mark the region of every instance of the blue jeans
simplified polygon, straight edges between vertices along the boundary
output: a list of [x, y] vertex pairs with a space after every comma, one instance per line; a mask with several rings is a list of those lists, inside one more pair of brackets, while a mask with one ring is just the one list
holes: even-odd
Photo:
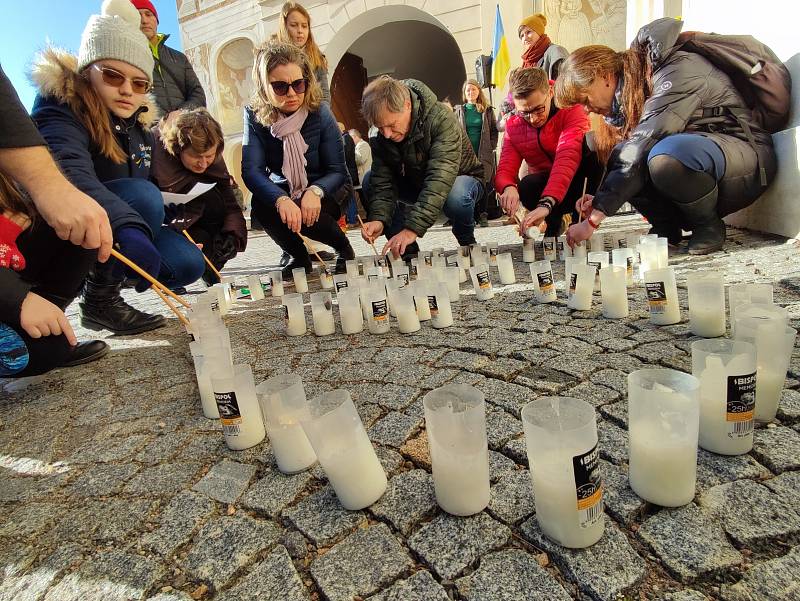
[[127, 178], [105, 182], [104, 185], [134, 209], [148, 225], [154, 236], [153, 242], [161, 257], [159, 280], [168, 287], [174, 288], [191, 284], [200, 278], [205, 268], [202, 252], [179, 233], [164, 226], [164, 211], [163, 198], [158, 188], [147, 180], [135, 178]]
[[356, 193], [354, 191], [349, 201], [346, 206], [346, 220], [347, 224], [355, 224], [358, 222], [357, 215]]
[[724, 154], [718, 145], [711, 139], [702, 135], [687, 133], [680, 133], [665, 137], [655, 144], [648, 155], [648, 162], [658, 155], [669, 155], [681, 162], [684, 166], [696, 172], [704, 172], [711, 176], [718, 182], [724, 177], [726, 169], [726, 162]]
[[[483, 193], [482, 183], [476, 178], [465, 175], [458, 175], [455, 180], [442, 209], [443, 213], [452, 223], [452, 231], [460, 246], [475, 244], [474, 230], [475, 226], [474, 213], [474, 208]], [[405, 226], [405, 219], [411, 212], [417, 199], [400, 197], [396, 206], [391, 223], [385, 233], [387, 239], [399, 233]], [[366, 202], [370, 204], [369, 189], [371, 172], [367, 172], [362, 179], [361, 185]]]

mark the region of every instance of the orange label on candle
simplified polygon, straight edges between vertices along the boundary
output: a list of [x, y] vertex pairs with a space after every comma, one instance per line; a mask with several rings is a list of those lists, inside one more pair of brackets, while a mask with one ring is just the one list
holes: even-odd
[[487, 289], [491, 288], [491, 284], [490, 277], [488, 271], [483, 271], [476, 274], [476, 278], [481, 289]]
[[754, 417], [756, 378], [756, 373], [742, 375], [728, 376], [727, 391], [726, 421], [728, 426], [728, 437], [733, 438], [743, 438], [752, 434], [754, 426], [753, 421]]
[[579, 523], [581, 528], [588, 528], [595, 524], [598, 520], [602, 520], [604, 506], [603, 501], [603, 484], [599, 469], [599, 455], [597, 443], [593, 448], [586, 453], [573, 457], [573, 467], [576, 489], [576, 507], [579, 513]]
[[242, 419], [235, 392], [217, 393], [215, 391], [214, 395], [225, 435], [238, 435]]

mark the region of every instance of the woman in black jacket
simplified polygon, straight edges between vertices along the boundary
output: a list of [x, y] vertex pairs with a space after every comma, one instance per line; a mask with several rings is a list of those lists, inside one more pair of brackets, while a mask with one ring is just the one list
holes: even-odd
[[[675, 47], [683, 23], [664, 17], [642, 28], [630, 49], [620, 54], [604, 46], [587, 46], [572, 53], [562, 64], [556, 87], [556, 98], [560, 106], [579, 104], [604, 116], [605, 127], [596, 132], [599, 156], [607, 158], [607, 173], [595, 196], [582, 199], [578, 208], [590, 217], [569, 229], [567, 238], [574, 243], [588, 239], [603, 218], [616, 212], [624, 203], [630, 202], [653, 224], [653, 232], [668, 237], [672, 245], [681, 242], [681, 229], [693, 232], [689, 244], [690, 254], [706, 254], [722, 248], [725, 238], [725, 225], [721, 218], [753, 203], [776, 174], [776, 161], [771, 136], [753, 121], [749, 108], [727, 75], [701, 55]], [[750, 140], [739, 119], [753, 132]], [[731, 108], [740, 115], [734, 118]]]
[[269, 235], [292, 258], [282, 271], [289, 277], [293, 268], [303, 267], [310, 272], [311, 264], [300, 234], [334, 248], [338, 252], [337, 270], [343, 269], [345, 260], [354, 258], [352, 247], [337, 223], [342, 211], [336, 199], [347, 178], [342, 140], [336, 121], [327, 104], [321, 102], [321, 93], [305, 54], [294, 45], [272, 41], [257, 49], [253, 70], [256, 89], [250, 106], [246, 107], [243, 145], [242, 176], [252, 195], [252, 211]]

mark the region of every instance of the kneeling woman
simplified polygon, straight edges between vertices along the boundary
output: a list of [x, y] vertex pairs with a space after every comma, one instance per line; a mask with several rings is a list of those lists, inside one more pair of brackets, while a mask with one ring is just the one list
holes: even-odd
[[587, 46], [574, 51], [562, 64], [556, 86], [556, 99], [560, 106], [579, 104], [605, 117], [605, 127], [597, 133], [599, 156], [608, 156], [607, 173], [595, 196], [582, 199], [580, 210], [590, 217], [569, 229], [568, 238], [573, 243], [588, 239], [601, 220], [615, 213], [624, 203], [630, 202], [653, 224], [653, 231], [677, 244], [681, 239], [681, 228], [692, 232], [688, 251], [692, 254], [706, 254], [722, 248], [726, 233], [722, 217], [743, 208], [755, 201], [776, 174], [776, 160], [770, 135], [758, 126], [730, 78], [700, 54], [684, 51], [675, 45], [683, 23], [666, 17], [643, 27], [629, 50], [619, 53], [605, 46]]
[[[235, 195], [233, 181], [222, 156], [224, 141], [221, 127], [205, 108], [180, 112], [176, 117], [153, 128], [154, 142], [151, 178], [162, 191], [187, 194], [198, 182], [215, 184], [212, 189], [185, 204], [171, 205], [166, 209], [166, 221], [169, 227], [179, 232], [187, 230], [194, 241], [202, 245], [202, 250], [217, 270], [221, 270], [227, 261], [246, 249], [247, 239], [246, 224]], [[202, 277], [209, 284], [215, 283], [219, 278], [207, 268]]]
[[336, 201], [339, 189], [344, 185], [347, 174], [341, 137], [335, 118], [326, 104], [321, 104], [321, 92], [303, 51], [291, 44], [270, 42], [257, 49], [253, 70], [255, 90], [251, 104], [245, 110], [242, 170], [243, 179], [253, 194], [252, 211], [269, 235], [292, 258], [282, 271], [289, 276], [293, 268], [303, 267], [310, 272], [311, 266], [307, 251], [299, 234], [333, 247], [338, 252], [337, 271], [343, 268], [344, 261], [355, 257], [351, 245], [337, 223], [342, 209]]
[[[51, 49], [46, 50], [34, 66], [32, 76], [38, 87], [32, 117], [58, 163], [75, 186], [98, 202], [108, 213], [116, 245], [123, 254], [170, 287], [179, 287], [198, 280], [205, 265], [200, 250], [175, 231], [162, 226], [164, 219], [163, 197], [157, 187], [148, 180], [151, 157], [152, 137], [145, 125], [155, 119], [154, 106], [149, 97], [153, 59], [147, 40], [139, 29], [140, 15], [129, 1], [109, 0], [104, 3], [103, 14], [92, 16], [84, 29], [78, 57]], [[132, 334], [151, 330], [164, 324], [164, 317], [140, 312], [124, 302], [120, 292], [126, 272], [117, 261], [110, 260], [104, 264], [97, 263], [87, 276], [81, 308], [83, 325], [91, 329], [107, 329], [116, 334]], [[143, 291], [150, 285], [140, 279], [136, 290]]]

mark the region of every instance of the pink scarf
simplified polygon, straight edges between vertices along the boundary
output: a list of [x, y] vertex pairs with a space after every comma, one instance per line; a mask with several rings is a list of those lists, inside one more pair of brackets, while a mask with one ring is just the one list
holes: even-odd
[[299, 198], [308, 185], [308, 180], [306, 170], [307, 161], [304, 155], [309, 147], [301, 135], [300, 131], [309, 113], [307, 107], [303, 106], [290, 115], [286, 116], [281, 113], [277, 121], [273, 123], [270, 129], [272, 135], [283, 142], [283, 160], [282, 171], [290, 186], [290, 197], [294, 200]]

